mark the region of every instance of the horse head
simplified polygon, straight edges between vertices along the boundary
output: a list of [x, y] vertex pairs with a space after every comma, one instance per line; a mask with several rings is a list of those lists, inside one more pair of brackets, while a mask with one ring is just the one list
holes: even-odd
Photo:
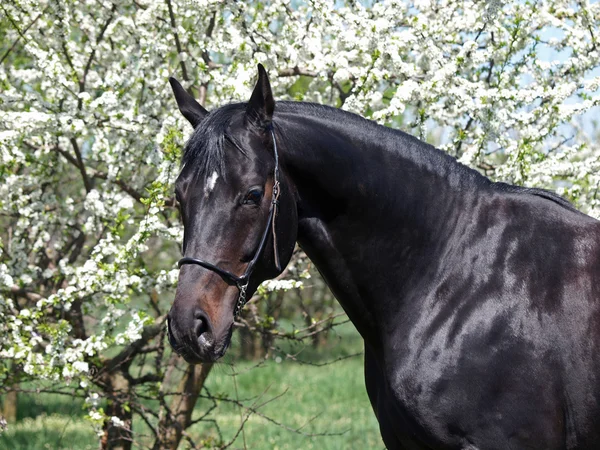
[[215, 361], [224, 354], [230, 343], [235, 317], [262, 281], [278, 276], [291, 258], [297, 236], [297, 211], [293, 188], [280, 166], [273, 120], [275, 105], [266, 70], [259, 64], [258, 81], [248, 102], [226, 105], [209, 113], [189, 95], [175, 79], [170, 80], [179, 109], [195, 129], [185, 148], [181, 172], [177, 179], [175, 191], [184, 227], [183, 255], [175, 299], [168, 316], [170, 342], [174, 349], [190, 363]]

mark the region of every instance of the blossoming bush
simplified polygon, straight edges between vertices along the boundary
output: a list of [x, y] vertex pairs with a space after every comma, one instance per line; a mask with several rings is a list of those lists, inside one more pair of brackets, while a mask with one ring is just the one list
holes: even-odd
[[[136, 392], [151, 383], [164, 383], [166, 356], [164, 345], [164, 320], [175, 283], [182, 230], [172, 195], [172, 184], [178, 173], [180, 150], [191, 129], [176, 110], [166, 77], [176, 75], [209, 110], [230, 101], [247, 101], [253, 83], [257, 61], [267, 66], [277, 98], [319, 102], [347, 109], [428, 140], [494, 179], [557, 190], [591, 215], [599, 218], [600, 150], [595, 119], [599, 118], [600, 54], [600, 3], [556, 1], [517, 2], [431, 1], [340, 2], [312, 1], [222, 2], [203, 0], [132, 1], [8, 1], [0, 4], [0, 383], [6, 388], [23, 381], [56, 384], [87, 397], [91, 415], [106, 448], [128, 439], [107, 439], [110, 428], [131, 433], [131, 407]], [[133, 383], [118, 384], [113, 375], [127, 373], [133, 359], [149, 353], [162, 362]], [[302, 281], [294, 275], [287, 281], [266, 284], [260, 291], [265, 296], [273, 289], [298, 289]], [[157, 422], [163, 417], [158, 414], [146, 419]], [[106, 409], [99, 400], [109, 398]]]

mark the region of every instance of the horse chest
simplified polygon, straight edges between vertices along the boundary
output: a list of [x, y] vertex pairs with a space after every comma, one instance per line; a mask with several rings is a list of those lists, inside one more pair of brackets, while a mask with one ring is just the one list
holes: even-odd
[[399, 449], [408, 449], [453, 448], [454, 439], [443, 431], [443, 425], [432, 406], [421, 400], [423, 393], [423, 386], [418, 384], [418, 375], [414, 373], [401, 375], [398, 369], [394, 370], [375, 358], [374, 354], [366, 348], [365, 355], [365, 381], [367, 390], [371, 403], [380, 425], [381, 435], [388, 450]]

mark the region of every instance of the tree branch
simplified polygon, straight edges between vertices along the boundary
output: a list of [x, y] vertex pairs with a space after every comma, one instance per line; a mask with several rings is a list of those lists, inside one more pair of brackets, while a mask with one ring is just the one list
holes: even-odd
[[132, 385], [137, 385], [146, 383], [151, 382], [161, 382], [163, 379], [162, 375], [150, 373], [142, 376], [138, 378], [133, 379], [131, 382]]
[[83, 162], [80, 150], [76, 140], [73, 136], [70, 140], [72, 145], [76, 156], [77, 166], [82, 176], [84, 183], [85, 188], [88, 193], [91, 191], [92, 187], [91, 183], [86, 171], [85, 165]]
[[[129, 185], [121, 179], [115, 179], [115, 183], [125, 192], [138, 202], [142, 204], [141, 200], [144, 196], [134, 188]], [[92, 173], [92, 177], [104, 180], [108, 180], [108, 173], [100, 171], [95, 171]]]
[[9, 291], [13, 294], [27, 299], [27, 300], [36, 302], [40, 300], [45, 300], [45, 297], [36, 293], [28, 291], [17, 286], [12, 286]]
[[301, 75], [311, 77], [317, 77], [319, 73], [312, 71], [296, 66], [292, 68], [283, 69], [278, 72], [278, 76], [281, 77], [287, 77]]
[[149, 341], [159, 334], [163, 328], [166, 320], [166, 314], [155, 320], [154, 324], [144, 327], [141, 338], [129, 345], [116, 356], [106, 362], [105, 369], [108, 372], [113, 372], [117, 367], [121, 366], [125, 368], [129, 366], [133, 358], [146, 344]]
[[[109, 25], [113, 19], [117, 8], [116, 4], [113, 4], [112, 6], [110, 15], [100, 30], [99, 34], [96, 40], [96, 46], [92, 50], [88, 59], [84, 70], [83, 75], [79, 82], [80, 92], [81, 93], [85, 91], [85, 87], [86, 79], [90, 69], [96, 53], [96, 49], [103, 39], [105, 33]], [[81, 109], [83, 104], [82, 99], [78, 99], [78, 109]]]
[[[206, 48], [202, 53], [202, 57], [208, 68], [210, 70], [222, 67], [222, 64], [218, 64], [213, 62]], [[211, 39], [214, 28], [216, 21], [216, 11], [211, 18], [205, 35]]]
[[[170, 24], [173, 30], [174, 37], [178, 54], [178, 56], [182, 54], [183, 51], [177, 30], [175, 19], [175, 17], [172, 6], [171, 0], [166, 0], [167, 5], [170, 19]], [[185, 81], [189, 81], [187, 69], [184, 61], [180, 59], [180, 65], [182, 72], [182, 77]]]
[[[21, 31], [18, 28], [11, 20], [11, 22], [17, 31], [19, 35], [12, 45], [5, 53], [0, 60], [0, 64], [2, 64], [8, 56], [14, 49], [22, 37], [26, 41], [25, 34], [38, 20], [47, 10], [48, 5], [41, 13], [37, 15], [31, 23]], [[11, 19], [5, 9], [1, 4], [0, 6], [10, 20]]]

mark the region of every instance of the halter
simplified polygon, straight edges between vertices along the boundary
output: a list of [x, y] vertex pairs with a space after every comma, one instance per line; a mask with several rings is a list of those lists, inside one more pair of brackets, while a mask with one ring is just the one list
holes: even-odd
[[271, 203], [266, 227], [263, 232], [259, 245], [253, 258], [249, 263], [243, 275], [238, 276], [203, 260], [189, 257], [184, 257], [179, 260], [178, 265], [179, 268], [186, 264], [195, 264], [212, 271], [216, 273], [229, 285], [234, 285], [238, 288], [239, 292], [238, 298], [234, 310], [234, 320], [237, 318], [243, 306], [247, 303], [246, 294], [249, 279], [254, 269], [257, 262], [264, 250], [270, 228], [272, 230], [273, 244], [275, 259], [275, 266], [279, 272], [281, 269], [276, 236], [276, 220], [279, 201], [280, 190], [278, 152], [273, 128], [271, 127], [271, 133], [273, 141], [275, 162]]

